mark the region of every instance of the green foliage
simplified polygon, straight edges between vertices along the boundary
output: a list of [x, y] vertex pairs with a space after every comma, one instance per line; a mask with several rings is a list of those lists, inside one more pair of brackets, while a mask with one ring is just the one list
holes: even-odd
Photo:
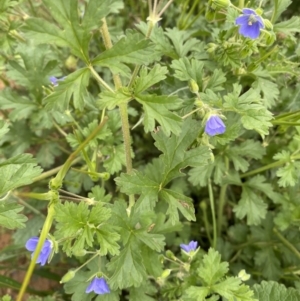
[[241, 116], [241, 122], [245, 129], [251, 130], [251, 129], [255, 130], [264, 137], [266, 135], [268, 135], [268, 128], [272, 126], [270, 121], [272, 118], [272, 114], [265, 107], [262, 103], [258, 92], [252, 89], [241, 95], [240, 95], [242, 87], [234, 84], [233, 88], [233, 92], [228, 94], [224, 98], [225, 101], [224, 106], [225, 108], [235, 112]]
[[[122, 174], [121, 178], [116, 178], [117, 184], [121, 187], [121, 191], [128, 194], [140, 194], [138, 205], [139, 211], [143, 208], [153, 208], [158, 200], [164, 200], [168, 205], [167, 213], [175, 224], [179, 219], [178, 210], [189, 220], [194, 220], [195, 218], [191, 199], [175, 191], [165, 188], [166, 185], [176, 178], [183, 176], [181, 170], [189, 166], [199, 166], [206, 165], [210, 155], [209, 150], [203, 146], [198, 147], [187, 150], [196, 138], [200, 130], [200, 124], [187, 119], [184, 124], [183, 130], [178, 137], [173, 134], [169, 139], [163, 132], [159, 131], [153, 135], [157, 148], [164, 153], [159, 158], [146, 166], [144, 172], [136, 172], [132, 175]], [[163, 166], [162, 173], [157, 173], [158, 166]]]
[[286, 288], [284, 285], [271, 281], [268, 282], [264, 281], [260, 284], [255, 284], [253, 287], [254, 293], [255, 291], [255, 295], [259, 300], [270, 301], [281, 301], [279, 300], [294, 301], [299, 300], [300, 296], [299, 291], [293, 288]]
[[88, 97], [86, 87], [88, 85], [90, 72], [88, 68], [84, 68], [76, 71], [71, 74], [66, 78], [60, 82], [58, 86], [54, 88], [54, 92], [45, 98], [46, 107], [49, 111], [55, 109], [62, 112], [69, 109], [69, 102], [72, 95], [73, 97], [73, 104], [76, 109], [83, 110], [86, 98]]
[[88, 204], [82, 201], [79, 205], [67, 202], [66, 203], [57, 205], [55, 218], [57, 222], [57, 237], [63, 238], [67, 238], [63, 244], [64, 251], [69, 255], [78, 253], [81, 251], [92, 247], [95, 240], [100, 246], [100, 254], [105, 255], [109, 252], [110, 254], [115, 255], [119, 253], [119, 247], [117, 243], [120, 237], [114, 227], [108, 226], [107, 222], [111, 215], [111, 211], [103, 206], [103, 204], [99, 202], [90, 210]]
[[[28, 289], [29, 300], [117, 301], [154, 300], [218, 301], [298, 300], [300, 253], [299, 227], [300, 223], [299, 194], [300, 147], [299, 64], [299, 9], [295, 0], [253, 1], [244, 4], [261, 15], [265, 25], [256, 40], [243, 36], [235, 19], [241, 15], [243, 1], [230, 5], [226, 0], [194, 1], [172, 1], [70, 0], [14, 1], [2, 0], [0, 4], [0, 226], [14, 231], [12, 245], [1, 250], [0, 259], [8, 273], [0, 277], [2, 287], [20, 291], [21, 283], [9, 277], [29, 265], [30, 255], [24, 256], [24, 246], [29, 238], [41, 235], [51, 240], [52, 252], [49, 265], [33, 271], [35, 275], [58, 281], [64, 273], [71, 270], [75, 277], [44, 292]], [[111, 291], [105, 294], [86, 293], [86, 289], [96, 276], [104, 278]], [[224, 133], [213, 135], [206, 129], [219, 125], [207, 123], [211, 115], [218, 115], [225, 124]], [[196, 241], [198, 248], [188, 251]], [[51, 81], [52, 76], [58, 78], [57, 84]], [[250, 18], [246, 25], [253, 26]]]
[[[101, 19], [112, 12], [116, 12], [116, 8], [121, 8], [121, 4], [119, 0], [109, 1], [103, 1], [99, 4], [96, 0], [89, 1], [85, 11], [84, 17], [82, 21], [79, 20], [78, 11], [78, 5], [77, 1], [68, 0], [63, 2], [58, 0], [54, 1], [44, 0], [43, 2], [47, 9], [60, 27], [57, 26], [40, 18], [30, 18], [26, 21], [27, 37], [34, 41], [37, 43], [53, 43], [59, 46], [69, 47], [75, 55], [87, 63], [89, 62], [88, 48], [91, 37], [91, 30], [100, 26], [101, 24]], [[90, 20], [97, 20], [96, 23]]]
[[22, 215], [24, 214], [19, 214], [20, 211], [22, 211], [23, 207], [15, 203], [12, 203], [5, 201], [2, 200], [0, 204], [0, 225], [5, 227], [9, 229], [21, 228], [25, 228], [25, 223], [27, 220], [26, 216]]
[[237, 277], [224, 277], [228, 272], [228, 262], [221, 262], [221, 257], [219, 253], [211, 248], [208, 253], [209, 254], [203, 256], [203, 262], [197, 270], [198, 277], [201, 279], [203, 286], [192, 286], [187, 289], [186, 293], [189, 299], [185, 300], [194, 300], [199, 301], [208, 300], [205, 296], [212, 295], [217, 301], [218, 299], [217, 294], [228, 300], [235, 301], [233, 300], [240, 301], [244, 300], [253, 301], [258, 301], [254, 297], [254, 293], [249, 287], [242, 283], [241, 279]]
[[3, 195], [12, 190], [18, 187], [26, 185], [32, 183], [34, 178], [41, 174], [41, 168], [37, 166], [36, 162], [30, 154], [22, 154], [11, 158], [0, 163], [0, 195]]
[[145, 39], [141, 34], [128, 32], [126, 36], [120, 40], [111, 48], [100, 54], [91, 62], [95, 65], [109, 67], [113, 73], [120, 73], [128, 77], [130, 71], [128, 67], [124, 63], [131, 64], [129, 63], [140, 64], [148, 64], [152, 62], [156, 59], [155, 55], [154, 49], [154, 45], [150, 41]]

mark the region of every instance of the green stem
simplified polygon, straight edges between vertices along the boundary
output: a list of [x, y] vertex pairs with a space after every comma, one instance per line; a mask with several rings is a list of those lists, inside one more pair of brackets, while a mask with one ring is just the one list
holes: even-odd
[[220, 193], [218, 208], [218, 216], [217, 214], [218, 220], [218, 228], [217, 226], [218, 231], [218, 235], [220, 238], [221, 234], [222, 227], [223, 221], [223, 214], [224, 208], [226, 201], [226, 196], [227, 184], [223, 185], [222, 185]]
[[[47, 178], [52, 176], [56, 174], [58, 174], [56, 173], [60, 171], [59, 170], [64, 166], [62, 165], [60, 166], [59, 166], [43, 173], [37, 177], [33, 179], [33, 183]], [[75, 159], [74, 160], [71, 165], [71, 166], [76, 164], [82, 159], [79, 157]]]
[[55, 210], [55, 204], [57, 204], [53, 201], [49, 204], [48, 210], [48, 214], [44, 223], [38, 243], [32, 258], [28, 269], [26, 273], [25, 278], [23, 282], [16, 301], [21, 301], [28, 285], [32, 275], [37, 259], [43, 246], [51, 227], [54, 218]]
[[239, 177], [242, 178], [243, 178], [254, 175], [258, 173], [260, 173], [267, 170], [278, 167], [288, 162], [288, 160], [280, 160], [264, 166], [259, 168], [243, 174]]
[[17, 192], [14, 194], [18, 197], [32, 198], [38, 200], [49, 201], [50, 199], [50, 194], [48, 193], [43, 193], [27, 192], [29, 193], [25, 192]]
[[280, 125], [295, 126], [299, 126], [300, 124], [299, 122], [293, 122], [277, 121], [272, 121], [272, 124], [276, 125]]
[[[127, 104], [124, 103], [119, 105], [122, 126], [122, 130], [124, 142], [125, 155], [126, 161], [126, 169], [128, 174], [132, 173], [132, 169], [131, 146], [131, 140], [129, 124], [128, 117], [128, 113]], [[105, 17], [102, 20], [103, 23], [101, 29], [102, 38], [103, 38], [106, 49], [112, 48], [112, 44]], [[113, 77], [116, 90], [122, 87], [122, 83], [119, 75], [114, 73]], [[128, 209], [129, 215], [131, 210], [135, 203], [134, 195], [129, 195], [129, 204]], [[136, 72], [135, 76], [137, 76], [139, 69], [137, 65], [134, 72]], [[133, 82], [136, 78], [132, 76]]]
[[22, 198], [18, 198], [18, 202], [23, 205], [23, 206], [27, 208], [36, 214], [41, 216], [44, 217], [46, 216], [43, 214], [38, 210], [34, 207], [29, 204], [21, 199]]
[[193, 1], [193, 4], [184, 20], [182, 25], [182, 29], [186, 29], [186, 25], [188, 21], [193, 13], [195, 9], [198, 4], [199, 0], [195, 0], [197, 1]]
[[29, 0], [29, 4], [32, 12], [35, 17], [37, 16], [37, 14], [33, 4], [32, 5], [32, 0]]
[[244, 178], [264, 171], [269, 169], [278, 167], [284, 164], [293, 160], [297, 160], [300, 159], [300, 155], [291, 155], [290, 158], [289, 158], [282, 160], [277, 161], [259, 168], [246, 173], [240, 176], [240, 178]]
[[215, 210], [214, 199], [212, 187], [211, 180], [209, 179], [208, 187], [209, 195], [210, 202], [212, 215], [213, 227], [213, 248], [216, 249], [217, 239], [217, 228], [216, 221]]
[[[136, 65], [131, 77], [130, 81], [128, 85], [128, 88], [132, 88], [133, 85], [138, 74], [141, 67], [141, 65]], [[145, 39], [149, 39], [150, 37], [155, 24], [153, 23], [155, 22], [149, 21], [148, 24], [148, 29], [145, 37], [147, 38]]]
[[285, 119], [290, 117], [294, 115], [299, 115], [300, 111], [300, 110], [297, 110], [297, 111], [286, 113], [279, 115], [275, 117], [275, 120], [281, 119]]
[[244, 0], [239, 0], [238, 8], [239, 7], [241, 9], [243, 9], [245, 5], [244, 2]]
[[127, 105], [125, 104], [120, 104], [119, 106], [121, 118], [123, 135], [125, 151], [126, 161], [126, 166], [127, 172], [129, 175], [132, 171], [132, 167], [131, 150], [131, 141], [129, 124], [128, 120], [128, 116]]
[[[224, 208], [226, 201], [226, 193], [228, 185], [226, 184], [224, 185], [222, 185], [219, 198], [218, 211], [218, 216], [217, 214], [218, 222], [218, 236], [221, 236], [221, 233], [223, 221], [223, 214]], [[227, 170], [228, 172], [229, 168], [229, 161], [227, 157], [225, 160], [226, 171]]]
[[201, 208], [203, 212], [203, 219], [205, 228], [207, 235], [210, 245], [212, 245], [212, 240], [210, 232], [208, 219], [207, 214], [207, 206], [205, 202], [206, 201], [202, 201], [200, 205]]
[[277, 1], [274, 1], [274, 8], [272, 16], [270, 21], [272, 22], [270, 23], [274, 24], [275, 20], [276, 22], [275, 18], [277, 14], [278, 9], [278, 5]]
[[65, 176], [72, 164], [72, 163], [80, 152], [85, 148], [88, 144], [98, 133], [103, 127], [109, 118], [105, 116], [103, 120], [93, 131], [79, 146], [68, 158], [61, 168], [57, 174], [55, 178], [50, 181], [50, 189], [56, 190], [60, 188], [62, 186], [62, 182]]
[[93, 260], [98, 256], [99, 256], [99, 253], [98, 252], [95, 254], [80, 266], [76, 269], [74, 271], [75, 273], [85, 266], [86, 265]]
[[160, 12], [159, 11], [158, 17], [161, 17], [162, 15], [171, 4], [174, 0], [169, 0], [165, 6], [164, 6]]
[[273, 231], [275, 234], [283, 244], [295, 254], [298, 259], [300, 259], [300, 254], [298, 250], [279, 232], [275, 227], [273, 230]]
[[98, 83], [109, 91], [113, 93], [115, 93], [113, 89], [102, 79], [93, 67], [93, 66], [90, 65], [89, 68], [91, 72], [94, 77], [98, 82]]

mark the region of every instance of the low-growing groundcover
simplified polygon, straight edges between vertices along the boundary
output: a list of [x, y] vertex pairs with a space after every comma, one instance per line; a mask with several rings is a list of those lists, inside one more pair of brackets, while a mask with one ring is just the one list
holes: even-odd
[[[208, 0], [141, 1], [125, 0], [1, 0], [0, 5], [0, 52], [1, 80], [5, 87], [0, 92], [0, 226], [12, 231], [12, 244], [0, 251], [0, 283], [3, 301], [15, 300], [132, 301], [171, 300], [194, 301], [300, 301], [300, 160], [300, 23], [298, 1], [284, 0]], [[44, 291], [33, 286], [37, 278], [55, 280], [56, 288]], [[25, 271], [25, 276], [17, 281], [13, 276]]]

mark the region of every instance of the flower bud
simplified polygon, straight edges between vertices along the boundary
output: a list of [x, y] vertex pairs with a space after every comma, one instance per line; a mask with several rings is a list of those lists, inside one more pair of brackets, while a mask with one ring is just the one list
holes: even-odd
[[176, 258], [172, 251], [168, 250], [166, 252], [166, 257], [168, 258], [176, 261]]
[[189, 272], [190, 268], [190, 264], [186, 263], [183, 265], [184, 270], [187, 272]]
[[189, 87], [191, 92], [193, 93], [197, 93], [199, 91], [199, 87], [196, 81], [192, 79], [189, 81]]
[[77, 68], [77, 60], [74, 56], [71, 55], [66, 59], [65, 64], [66, 68], [70, 70], [76, 70]]
[[212, 2], [216, 8], [220, 9], [227, 8], [229, 7], [231, 3], [230, 0], [212, 0]]
[[69, 270], [62, 278], [60, 282], [61, 283], [65, 283], [69, 281], [74, 278], [75, 274], [76, 274], [76, 270]]
[[270, 20], [266, 19], [263, 19], [264, 24], [266, 28], [266, 29], [271, 30], [273, 30], [273, 25]]
[[164, 270], [160, 277], [163, 279], [165, 279], [170, 275], [171, 271], [171, 269], [168, 269]]
[[258, 8], [254, 11], [258, 14], [257, 15], [261, 16], [263, 14], [263, 10], [260, 8]]
[[205, 201], [201, 201], [200, 206], [200, 208], [204, 211], [208, 210], [207, 209], [207, 205]]
[[246, 281], [250, 279], [251, 276], [248, 274], [246, 272], [243, 268], [239, 273], [238, 276], [242, 281]]
[[209, 53], [211, 53], [215, 51], [218, 47], [219, 46], [213, 43], [209, 43], [208, 42], [206, 51]]

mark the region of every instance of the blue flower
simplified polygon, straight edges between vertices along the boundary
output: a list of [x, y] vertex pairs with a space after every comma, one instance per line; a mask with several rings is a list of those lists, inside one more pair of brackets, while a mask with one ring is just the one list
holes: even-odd
[[242, 35], [249, 38], [254, 39], [258, 38], [260, 34], [260, 29], [264, 28], [264, 23], [261, 17], [252, 9], [243, 9], [243, 15], [236, 18], [236, 22], [235, 20], [236, 25], [240, 25], [239, 32]]
[[59, 81], [63, 81], [65, 78], [66, 77], [58, 78], [54, 77], [56, 76], [52, 76], [50, 77], [49, 78], [49, 79], [51, 83], [53, 86], [57, 86]]
[[[50, 240], [46, 239], [38, 257], [36, 263], [40, 263], [42, 266], [45, 265], [51, 253], [53, 248], [53, 244]], [[31, 256], [32, 257], [37, 246], [39, 239], [38, 237], [32, 237], [27, 241], [25, 246], [27, 250], [33, 252]]]
[[213, 136], [224, 133], [226, 129], [226, 126], [218, 115], [211, 115], [208, 119], [205, 126], [205, 133], [211, 136]]
[[105, 294], [110, 293], [110, 290], [108, 285], [105, 279], [103, 278], [101, 278], [95, 277], [91, 282], [87, 288], [86, 291], [86, 293], [89, 293], [93, 291], [97, 294]]
[[197, 241], [191, 241], [190, 243], [186, 245], [187, 244], [180, 244], [180, 246], [184, 251], [188, 253], [192, 251], [195, 251], [197, 247], [198, 243]]

